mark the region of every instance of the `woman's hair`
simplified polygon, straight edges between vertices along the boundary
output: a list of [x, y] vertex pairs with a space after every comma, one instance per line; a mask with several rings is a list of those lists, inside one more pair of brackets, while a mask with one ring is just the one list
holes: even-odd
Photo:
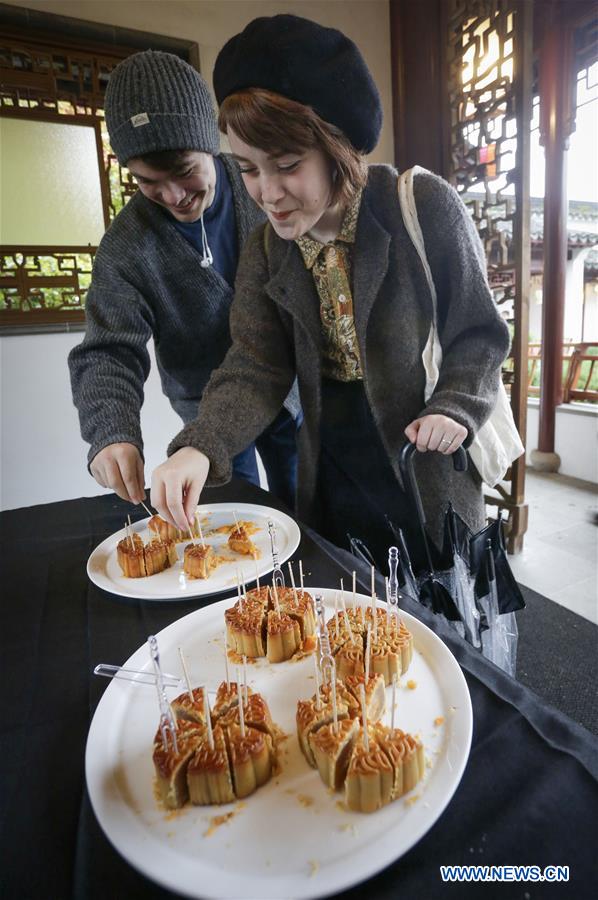
[[273, 155], [295, 154], [315, 149], [321, 150], [329, 161], [333, 179], [332, 202], [349, 203], [359, 188], [365, 186], [367, 179], [367, 167], [363, 156], [356, 150], [343, 132], [335, 126], [322, 120], [312, 108], [275, 93], [259, 88], [250, 88], [228, 95], [220, 107], [219, 128], [225, 135], [230, 127], [246, 144]]

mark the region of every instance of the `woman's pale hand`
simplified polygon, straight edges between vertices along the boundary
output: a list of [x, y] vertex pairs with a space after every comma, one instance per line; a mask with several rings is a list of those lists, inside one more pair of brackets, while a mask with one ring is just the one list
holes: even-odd
[[420, 452], [435, 451], [448, 455], [454, 453], [461, 445], [466, 438], [468, 433], [466, 428], [451, 418], [440, 414], [430, 414], [419, 418], [410, 423], [405, 430], [405, 434], [411, 443], [414, 443]]
[[210, 460], [201, 452], [191, 447], [184, 447], [172, 455], [169, 459], [155, 469], [152, 476], [151, 501], [153, 506], [163, 518], [185, 532], [193, 523], [196, 508], [209, 471]]

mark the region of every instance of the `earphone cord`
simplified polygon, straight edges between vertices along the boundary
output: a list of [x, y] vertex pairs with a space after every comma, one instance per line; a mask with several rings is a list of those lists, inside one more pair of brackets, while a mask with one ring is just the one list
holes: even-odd
[[201, 266], [206, 268], [213, 263], [213, 258], [208, 244], [206, 232], [202, 215], [200, 219], [202, 235], [202, 254]]

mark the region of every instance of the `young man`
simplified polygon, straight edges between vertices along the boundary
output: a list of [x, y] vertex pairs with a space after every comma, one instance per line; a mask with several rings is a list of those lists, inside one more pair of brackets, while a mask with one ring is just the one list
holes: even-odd
[[[146, 344], [153, 336], [163, 391], [185, 424], [196, 418], [198, 403], [212, 371], [220, 365], [231, 343], [228, 320], [236, 269], [242, 245], [263, 216], [246, 193], [237, 167], [227, 155], [220, 156], [218, 128], [208, 88], [201, 76], [177, 56], [148, 50], [125, 59], [112, 73], [106, 94], [105, 114], [111, 145], [121, 165], [126, 165], [140, 188], [115, 219], [99, 245], [86, 305], [87, 330], [83, 342], [71, 351], [69, 363], [74, 402], [79, 412], [82, 437], [90, 444], [89, 469], [98, 483], [115, 491], [122, 498], [137, 503], [145, 497], [140, 417], [144, 384], [151, 366]], [[273, 492], [293, 508], [296, 476], [295, 420], [301, 415], [296, 393], [291, 393], [274, 421], [256, 442]], [[258, 484], [254, 444], [234, 458], [234, 474]]]

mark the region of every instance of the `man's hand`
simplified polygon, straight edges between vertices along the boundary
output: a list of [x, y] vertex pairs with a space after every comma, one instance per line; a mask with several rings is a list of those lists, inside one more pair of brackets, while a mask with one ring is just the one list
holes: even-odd
[[172, 455], [168, 460], [155, 469], [152, 476], [151, 503], [162, 517], [185, 532], [193, 525], [196, 508], [209, 471], [209, 459], [201, 452], [191, 447], [183, 447]]
[[445, 455], [450, 455], [458, 449], [466, 438], [468, 433], [466, 428], [449, 417], [438, 414], [431, 414], [417, 419], [410, 423], [405, 430], [405, 434], [411, 443], [416, 444], [417, 450], [421, 452], [432, 451], [437, 451]]
[[111, 444], [103, 448], [93, 459], [90, 465], [91, 474], [101, 486], [112, 489], [118, 496], [127, 501], [138, 504], [145, 498], [144, 481], [144, 467], [141, 455], [137, 447], [129, 442]]

